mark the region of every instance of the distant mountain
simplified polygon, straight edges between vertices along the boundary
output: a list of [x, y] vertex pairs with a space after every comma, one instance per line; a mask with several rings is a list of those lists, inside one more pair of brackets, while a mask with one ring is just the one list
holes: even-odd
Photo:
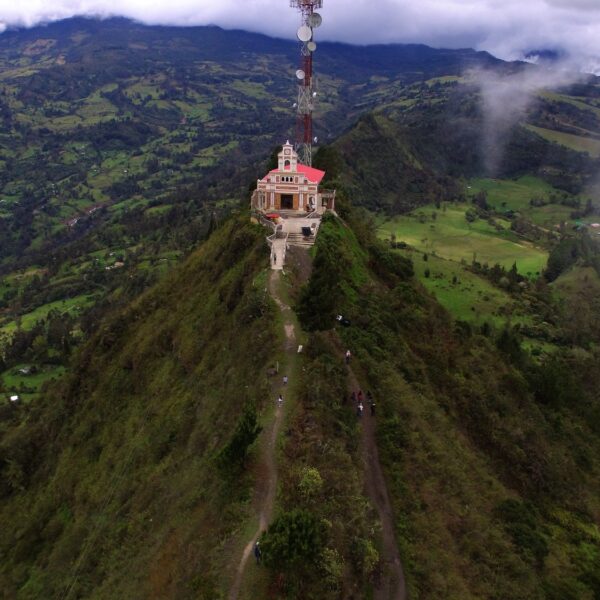
[[[551, 92], [541, 90], [519, 106], [512, 88], [503, 106], [512, 118], [501, 134], [486, 141], [487, 116], [476, 79], [463, 73], [472, 66], [506, 74], [536, 72], [536, 66], [503, 62], [472, 50], [446, 51], [417, 46], [358, 47], [320, 43], [318, 136], [327, 140], [315, 157], [337, 189], [337, 215], [325, 216], [313, 250], [291, 249], [285, 273], [269, 270], [268, 232], [248, 215], [247, 188], [264, 170], [269, 151], [294, 131], [293, 99], [297, 44], [242, 32], [141, 26], [126, 20], [75, 20], [0, 35], [0, 589], [8, 599], [95, 598], [214, 600], [231, 596], [238, 573], [243, 598], [378, 598], [402, 566], [411, 600], [591, 600], [600, 597], [600, 413], [597, 396], [600, 383], [600, 245], [596, 240], [598, 209], [586, 194], [597, 173], [600, 153], [600, 89], [595, 78]], [[254, 531], [265, 542], [262, 565], [248, 558]], [[351, 394], [359, 390], [373, 401], [359, 418]], [[485, 158], [494, 149], [498, 157], [493, 172]], [[350, 325], [338, 328], [338, 313]]]
[[[68, 353], [94, 330], [109, 305], [126, 304], [202, 241], [224, 215], [246, 202], [249, 187], [263, 173], [272, 147], [294, 137], [298, 44], [241, 31], [227, 31], [214, 27], [149, 27], [121, 19], [74, 19], [0, 34], [0, 276], [0, 337], [5, 373], [30, 358], [33, 341], [56, 326], [70, 332], [38, 356], [49, 378], [57, 376], [68, 361]], [[511, 74], [537, 68], [523, 63], [506, 63], [474, 50], [439, 50], [420, 45], [353, 46], [322, 42], [316, 53], [318, 96], [315, 129], [320, 145], [334, 145], [343, 163], [343, 182], [354, 201], [372, 209], [398, 213], [436, 199], [458, 198], [464, 186], [461, 179], [486, 172], [481, 136], [484, 126], [478, 89], [463, 75], [471, 69]], [[597, 87], [585, 82], [561, 94], [541, 96], [515, 130], [500, 174], [512, 175], [531, 171], [572, 193], [584, 190], [596, 165], [583, 150], [593, 150], [599, 130]], [[39, 394], [43, 381], [39, 380], [30, 393]], [[58, 347], [64, 354], [60, 359], [52, 354]]]

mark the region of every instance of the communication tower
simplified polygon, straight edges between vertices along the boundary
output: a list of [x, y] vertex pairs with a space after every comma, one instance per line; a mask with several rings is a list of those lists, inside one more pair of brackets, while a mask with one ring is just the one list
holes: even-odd
[[313, 112], [317, 94], [315, 88], [313, 70], [313, 55], [317, 48], [314, 38], [314, 30], [322, 25], [322, 17], [316, 10], [322, 8], [324, 0], [290, 0], [290, 6], [298, 9], [301, 14], [301, 25], [297, 32], [297, 36], [301, 44], [301, 61], [300, 66], [295, 75], [299, 81], [298, 89], [296, 147], [300, 160], [305, 165], [312, 166], [312, 145], [318, 140], [313, 135]]

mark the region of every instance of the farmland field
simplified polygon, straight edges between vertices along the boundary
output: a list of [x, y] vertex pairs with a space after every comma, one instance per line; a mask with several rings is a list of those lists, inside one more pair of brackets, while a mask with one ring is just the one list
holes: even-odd
[[596, 157], [600, 156], [600, 140], [576, 135], [560, 131], [552, 130], [531, 125], [527, 125], [528, 129], [548, 140], [580, 152], [588, 152], [592, 157]]
[[475, 260], [481, 263], [487, 263], [491, 266], [497, 263], [508, 269], [515, 263], [520, 274], [531, 276], [536, 276], [540, 274], [546, 263], [549, 254], [545, 250], [517, 237], [510, 229], [507, 221], [496, 219], [496, 226], [480, 219], [470, 224], [464, 216], [470, 205], [462, 204], [452, 204], [438, 210], [432, 205], [414, 211], [408, 215], [391, 219], [380, 225], [380, 236], [389, 239], [394, 234], [398, 242], [403, 242], [420, 251], [429, 253], [452, 261], [470, 263]]
[[488, 281], [466, 269], [459, 263], [430, 255], [424, 261], [424, 255], [414, 250], [398, 250], [402, 255], [412, 259], [417, 276], [424, 285], [456, 319], [473, 322], [480, 324], [486, 321], [500, 326], [509, 321], [513, 324], [531, 323], [531, 318], [522, 311], [507, 292], [496, 287]]

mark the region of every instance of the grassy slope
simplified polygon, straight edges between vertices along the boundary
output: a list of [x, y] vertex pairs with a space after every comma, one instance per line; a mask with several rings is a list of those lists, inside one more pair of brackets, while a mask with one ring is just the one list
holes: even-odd
[[[416, 251], [406, 250], [400, 253], [412, 259], [414, 263], [416, 275], [429, 292], [433, 293], [439, 303], [451, 313], [457, 320], [470, 321], [480, 324], [486, 321], [500, 327], [509, 319], [514, 324], [531, 322], [531, 317], [523, 313], [507, 292], [498, 288], [485, 279], [466, 269], [460, 264], [453, 261], [429, 255], [427, 261], [423, 260], [424, 255]], [[429, 269], [429, 276], [424, 275]]]
[[214, 456], [229, 441], [243, 407], [250, 401], [262, 410], [269, 395], [265, 372], [272, 356], [275, 339], [273, 311], [260, 274], [266, 266], [263, 229], [235, 219], [227, 223], [205, 245], [158, 285], [102, 328], [80, 354], [72, 374], [61, 387], [23, 410], [21, 426], [2, 420], [3, 485], [0, 506], [1, 552], [0, 586], [10, 597], [29, 598], [63, 597], [70, 588], [72, 597], [105, 598], [146, 598], [150, 597], [217, 598], [226, 587], [230, 548], [227, 543], [247, 515], [252, 474], [239, 476], [217, 470]]
[[[378, 402], [378, 435], [395, 505], [397, 529], [413, 598], [433, 599], [518, 598], [593, 598], [593, 572], [598, 566], [600, 540], [594, 515], [598, 515], [597, 488], [598, 462], [580, 463], [581, 452], [592, 459], [600, 442], [584, 422], [568, 412], [562, 415], [560, 429], [556, 428], [557, 413], [534, 402], [521, 375], [508, 364], [487, 337], [465, 335], [453, 330], [449, 319], [416, 284], [403, 282], [393, 275], [393, 261], [357, 223], [362, 244], [347, 230], [330, 263], [332, 269], [340, 256], [351, 257], [354, 267], [339, 283], [336, 307], [352, 320], [353, 326], [342, 331], [344, 343], [355, 351], [355, 369], [362, 374], [363, 385], [373, 391]], [[536, 543], [548, 549], [547, 557], [536, 558]], [[341, 223], [329, 222], [323, 229], [344, 229]], [[573, 432], [579, 428], [586, 432], [573, 439]]]
[[592, 157], [596, 158], [600, 156], [600, 141], [596, 139], [572, 134], [531, 125], [527, 125], [527, 128], [549, 141], [557, 143], [579, 152], [588, 152]]
[[408, 217], [400, 217], [386, 222], [381, 228], [382, 233], [389, 237], [394, 233], [399, 242], [403, 241], [419, 250], [437, 255], [456, 262], [466, 261], [468, 263], [475, 259], [482, 263], [486, 262], [491, 265], [497, 263], [509, 269], [515, 261], [520, 274], [539, 275], [547, 261], [547, 253], [529, 242], [520, 239], [512, 232], [506, 228], [507, 223], [497, 219], [500, 230], [479, 219], [471, 224], [465, 218], [465, 213], [469, 206], [460, 204], [446, 206], [441, 212], [432, 205], [415, 211]]

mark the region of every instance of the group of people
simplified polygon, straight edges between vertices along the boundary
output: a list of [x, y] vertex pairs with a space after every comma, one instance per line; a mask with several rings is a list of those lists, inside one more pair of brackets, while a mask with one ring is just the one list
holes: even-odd
[[[277, 405], [280, 406], [283, 404], [283, 398], [282, 394], [279, 394], [277, 400]], [[287, 386], [288, 382], [288, 376], [286, 375], [284, 375], [282, 380], [283, 384], [283, 386]]]
[[367, 391], [366, 400], [361, 389], [356, 392], [354, 390], [351, 394], [351, 398], [352, 404], [356, 406], [357, 416], [360, 418], [363, 414], [365, 406], [365, 402], [369, 405], [370, 411], [371, 416], [375, 416], [375, 402], [373, 397], [370, 391]]
[[[352, 404], [356, 406], [357, 416], [362, 417], [365, 407], [365, 400], [369, 407], [371, 416], [375, 416], [375, 401], [370, 391], [367, 391], [366, 400], [361, 389], [358, 392], [352, 391], [351, 398]], [[349, 365], [352, 359], [352, 353], [348, 348], [344, 355], [346, 365]]]

